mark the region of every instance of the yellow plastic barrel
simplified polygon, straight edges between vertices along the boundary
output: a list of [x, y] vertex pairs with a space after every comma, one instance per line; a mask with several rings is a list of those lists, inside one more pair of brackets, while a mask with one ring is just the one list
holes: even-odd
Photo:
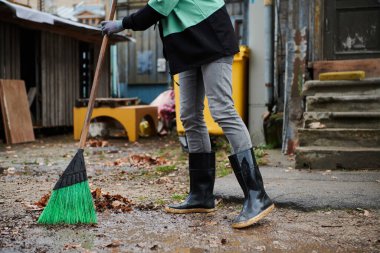
[[[247, 110], [248, 76], [248, 70], [249, 50], [247, 46], [240, 46], [240, 52], [235, 55], [232, 67], [232, 86], [233, 92], [232, 96], [235, 104], [235, 107], [238, 113], [242, 118], [245, 123], [247, 119]], [[208, 104], [207, 98], [205, 98], [205, 104], [204, 115], [205, 121], [210, 135], [223, 135], [223, 131], [219, 126], [213, 119], [210, 112]], [[184, 135], [185, 131], [180, 118], [179, 86], [176, 84], [174, 84], [176, 112], [176, 119], [177, 131], [179, 135]], [[174, 78], [178, 84], [178, 74]]]

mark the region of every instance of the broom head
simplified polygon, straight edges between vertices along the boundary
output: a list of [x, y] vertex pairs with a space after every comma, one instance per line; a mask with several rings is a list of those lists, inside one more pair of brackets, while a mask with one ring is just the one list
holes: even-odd
[[79, 149], [78, 151], [66, 169], [59, 179], [54, 188], [48, 203], [38, 220], [38, 224], [97, 224], [97, 219], [92, 196], [89, 186], [85, 165], [83, 154], [83, 149]]

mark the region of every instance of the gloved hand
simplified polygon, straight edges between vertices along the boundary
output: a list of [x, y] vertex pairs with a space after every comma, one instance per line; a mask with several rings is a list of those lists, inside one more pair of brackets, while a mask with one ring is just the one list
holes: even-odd
[[101, 25], [102, 35], [104, 36], [105, 34], [110, 35], [114, 33], [117, 33], [123, 30], [124, 30], [122, 22], [122, 20], [118, 20], [114, 21], [103, 21], [99, 24]]

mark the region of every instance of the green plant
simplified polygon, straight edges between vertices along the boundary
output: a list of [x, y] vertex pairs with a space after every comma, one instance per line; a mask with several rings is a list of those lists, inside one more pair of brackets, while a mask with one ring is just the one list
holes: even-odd
[[232, 169], [228, 166], [226, 166], [226, 162], [222, 162], [224, 163], [221, 163], [221, 165], [217, 166], [216, 173], [216, 177], [223, 177], [228, 175], [232, 173]]
[[178, 194], [176, 193], [172, 195], [172, 199], [178, 201], [183, 201], [185, 199], [187, 195], [185, 194]]
[[169, 173], [177, 170], [176, 166], [174, 165], [166, 165], [162, 166], [156, 167], [156, 171], [158, 172], [165, 173]]

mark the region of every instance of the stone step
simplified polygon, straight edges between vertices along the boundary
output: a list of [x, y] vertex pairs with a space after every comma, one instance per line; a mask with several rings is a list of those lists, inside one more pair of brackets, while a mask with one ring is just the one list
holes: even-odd
[[318, 169], [323, 170], [346, 169], [380, 169], [380, 148], [371, 148], [349, 147], [332, 147], [334, 146], [326, 147], [311, 146], [309, 147], [298, 147], [296, 150], [295, 165], [297, 169]]
[[308, 81], [304, 84], [302, 94], [304, 96], [313, 96], [322, 94], [339, 96], [346, 95], [369, 95], [380, 94], [380, 78], [374, 78], [370, 79], [361, 80], [353, 81], [346, 80], [334, 81], [324, 81], [314, 80]]
[[327, 128], [344, 128], [367, 129], [380, 129], [380, 112], [304, 112], [304, 128], [310, 128], [310, 124], [315, 123], [319, 123], [323, 125]]
[[380, 129], [304, 129], [300, 128], [302, 129], [298, 129], [299, 139], [299, 145], [303, 147], [310, 146], [322, 146], [357, 147], [380, 147]]
[[350, 112], [354, 111], [373, 112], [380, 112], [380, 95], [350, 95], [346, 96], [308, 96], [306, 99], [306, 111], [309, 112]]

